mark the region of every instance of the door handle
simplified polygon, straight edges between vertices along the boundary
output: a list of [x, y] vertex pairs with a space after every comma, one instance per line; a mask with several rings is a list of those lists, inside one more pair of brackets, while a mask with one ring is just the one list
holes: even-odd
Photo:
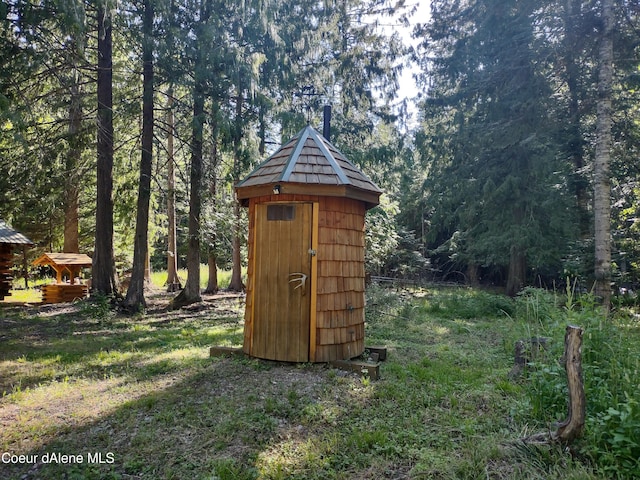
[[289, 280], [289, 283], [296, 283], [293, 290], [300, 288], [304, 296], [306, 292], [306, 283], [307, 275], [303, 273], [299, 272], [289, 274], [289, 277], [294, 277]]

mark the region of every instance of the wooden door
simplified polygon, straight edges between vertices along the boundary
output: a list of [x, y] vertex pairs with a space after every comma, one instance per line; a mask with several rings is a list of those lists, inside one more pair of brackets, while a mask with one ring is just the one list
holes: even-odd
[[252, 355], [261, 358], [283, 361], [304, 362], [309, 360], [311, 285], [311, 261], [312, 203], [276, 203], [274, 204], [258, 204], [256, 210], [255, 233], [255, 277]]

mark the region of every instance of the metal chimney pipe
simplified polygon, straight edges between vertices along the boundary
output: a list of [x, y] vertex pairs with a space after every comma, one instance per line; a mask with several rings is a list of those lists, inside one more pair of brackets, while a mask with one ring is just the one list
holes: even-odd
[[325, 105], [323, 111], [323, 137], [330, 143], [331, 129], [331, 105]]

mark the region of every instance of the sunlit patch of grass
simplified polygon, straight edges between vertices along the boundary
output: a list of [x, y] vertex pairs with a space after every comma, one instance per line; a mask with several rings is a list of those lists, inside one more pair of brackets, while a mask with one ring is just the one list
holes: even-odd
[[8, 304], [15, 303], [38, 303], [42, 301], [42, 296], [40, 288], [29, 288], [27, 289], [14, 289], [10, 290], [10, 295], [1, 300], [0, 303], [4, 303]]
[[312, 438], [300, 438], [299, 433], [295, 432], [288, 437], [266, 449], [258, 455], [256, 465], [260, 478], [271, 479], [284, 479], [304, 476], [306, 478], [318, 478], [318, 473], [331, 469], [330, 460], [331, 456], [326, 453], [333, 453], [331, 449], [327, 449], [327, 443], [318, 441]]
[[436, 335], [444, 336], [449, 334], [450, 333], [450, 329], [448, 327], [444, 326], [435, 326], [432, 328], [432, 332], [435, 336]]
[[155, 327], [151, 325], [147, 324], [139, 323], [134, 323], [131, 327], [131, 331], [136, 332], [147, 332], [154, 331]]
[[[155, 271], [151, 273], [151, 278], [152, 284], [158, 288], [162, 288], [166, 286], [167, 275], [167, 271]], [[219, 288], [223, 289], [229, 286], [232, 273], [231, 270], [226, 270], [218, 269], [217, 274]], [[204, 290], [208, 283], [209, 267], [205, 264], [201, 264], [200, 269], [200, 285]], [[177, 273], [182, 285], [184, 285], [186, 281], [188, 273], [186, 269], [178, 269]], [[243, 268], [242, 275], [243, 273], [243, 278], [246, 278], [246, 268]]]
[[148, 357], [141, 361], [136, 366], [139, 371], [138, 375], [145, 377], [152, 377], [157, 375], [180, 371], [186, 367], [195, 366], [199, 364], [202, 365], [204, 361], [208, 359], [208, 352], [201, 348], [192, 347], [175, 350]]
[[[9, 427], [0, 430], [0, 445], [3, 451], [11, 451], [22, 450], [23, 447], [34, 448], [49, 440], [51, 436], [72, 427], [92, 420], [96, 417], [113, 411], [122, 404], [109, 392], [120, 383], [122, 379], [107, 379], [100, 381], [81, 380], [75, 381], [64, 380], [23, 390], [19, 390], [4, 397], [0, 403], [0, 411], [4, 420]], [[138, 394], [143, 394], [144, 388], [137, 388]], [[33, 432], [39, 432], [34, 439]]]

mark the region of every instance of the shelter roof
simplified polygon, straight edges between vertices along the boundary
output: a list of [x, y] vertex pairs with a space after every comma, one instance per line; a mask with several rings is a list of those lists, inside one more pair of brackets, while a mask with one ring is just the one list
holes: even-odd
[[17, 245], [33, 245], [32, 241], [22, 234], [18, 232], [8, 225], [4, 220], [0, 219], [0, 243], [10, 244]]
[[33, 265], [50, 265], [56, 267], [72, 266], [87, 267], [92, 266], [92, 260], [88, 255], [84, 254], [60, 253], [45, 253], [33, 261]]
[[360, 170], [318, 132], [308, 125], [235, 186], [239, 200], [242, 200], [271, 193], [276, 184], [280, 186], [280, 193], [298, 193], [348, 197], [362, 200], [367, 203], [368, 208], [377, 205], [382, 191]]

